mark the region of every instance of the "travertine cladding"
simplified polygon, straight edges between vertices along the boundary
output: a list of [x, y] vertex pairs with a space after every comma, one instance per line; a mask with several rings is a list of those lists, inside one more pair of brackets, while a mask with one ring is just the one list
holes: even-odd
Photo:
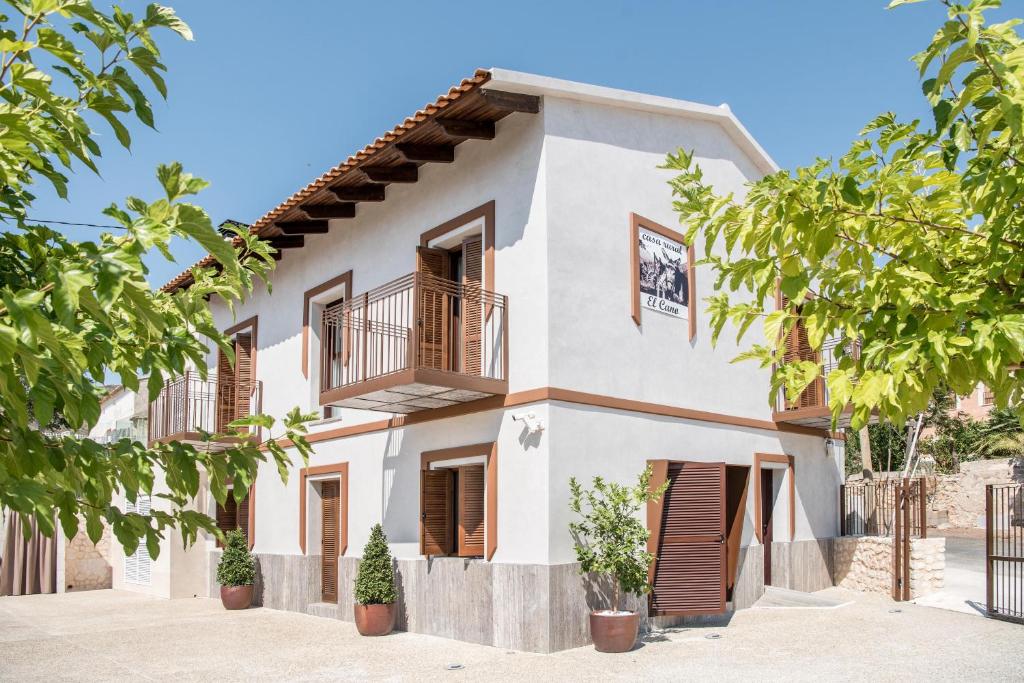
[[[606, 582], [579, 575], [579, 563], [548, 565], [491, 563], [457, 558], [397, 559], [395, 566], [399, 598], [396, 625], [399, 629], [516, 650], [547, 653], [590, 644], [588, 617], [590, 610], [606, 607], [611, 590]], [[339, 559], [338, 606], [321, 603], [319, 556], [257, 554], [258, 567], [254, 601], [256, 605], [353, 621], [353, 587], [360, 559], [348, 557]], [[816, 590], [831, 584], [828, 567], [831, 550], [830, 540], [775, 544], [774, 556], [786, 558], [773, 578], [777, 584], [801, 590]], [[732, 603], [734, 610], [749, 607], [764, 593], [763, 549], [759, 545], [741, 549]], [[642, 612], [644, 630], [691, 623], [714, 622], [722, 616], [647, 618], [647, 599], [630, 595], [625, 607]], [[220, 550], [211, 552], [210, 595], [218, 595], [215, 572]]]
[[[835, 585], [854, 590], [892, 595], [893, 538], [885, 537], [844, 537], [834, 539]], [[911, 556], [910, 560], [912, 597], [920, 597], [941, 589], [944, 583], [945, 555], [945, 539], [941, 538], [911, 539]]]
[[929, 497], [930, 501], [929, 506], [934, 521], [944, 527], [964, 528], [985, 527], [985, 488], [987, 484], [1006, 484], [1012, 482], [1012, 469], [1008, 458], [997, 460], [984, 460], [962, 463], [960, 474], [948, 475], [939, 475], [928, 482], [930, 486], [934, 480], [934, 492]]
[[79, 518], [79, 531], [74, 538], [65, 542], [64, 561], [64, 589], [69, 592], [103, 589], [112, 588], [111, 545], [111, 537], [109, 525], [104, 524], [102, 537], [94, 546], [85, 530], [85, 519]]

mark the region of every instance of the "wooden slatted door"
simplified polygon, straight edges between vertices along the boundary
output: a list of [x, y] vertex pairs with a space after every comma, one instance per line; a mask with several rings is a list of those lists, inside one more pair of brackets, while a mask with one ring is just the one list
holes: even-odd
[[483, 253], [481, 236], [465, 240], [462, 244], [463, 272], [462, 282], [463, 286], [462, 336], [462, 372], [469, 375], [480, 376], [482, 369], [482, 337], [483, 303], [481, 291], [483, 274]]
[[[448, 295], [432, 287], [420, 286], [418, 293], [419, 318], [418, 351], [419, 365], [425, 368], [441, 370], [448, 370], [450, 354], [449, 343], [449, 326], [451, 314]], [[424, 247], [418, 247], [417, 252], [417, 272], [447, 280], [450, 278], [450, 253], [444, 250]]]
[[484, 556], [485, 527], [484, 502], [485, 492], [484, 465], [469, 465], [458, 468], [458, 502], [459, 506], [458, 555], [465, 557]]
[[338, 560], [340, 544], [340, 484], [336, 479], [321, 482], [321, 565], [322, 601], [337, 603], [338, 597]]
[[719, 463], [671, 462], [668, 466], [667, 476], [671, 482], [663, 500], [651, 602], [654, 613], [660, 615], [718, 614], [725, 611], [726, 582], [725, 507], [725, 464]]
[[421, 553], [425, 555], [449, 555], [452, 550], [452, 495], [453, 473], [450, 469], [421, 470]]

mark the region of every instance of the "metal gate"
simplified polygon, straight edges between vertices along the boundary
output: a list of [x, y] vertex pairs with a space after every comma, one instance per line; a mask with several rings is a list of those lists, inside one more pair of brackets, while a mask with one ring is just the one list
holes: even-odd
[[987, 612], [989, 617], [1024, 623], [1024, 484], [986, 485], [986, 548]]

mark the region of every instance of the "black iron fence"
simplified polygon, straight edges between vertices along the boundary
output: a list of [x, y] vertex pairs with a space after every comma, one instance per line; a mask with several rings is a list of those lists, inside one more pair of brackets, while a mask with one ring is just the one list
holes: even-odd
[[990, 617], [1024, 623], [1024, 483], [986, 485], [986, 542], [987, 612]]

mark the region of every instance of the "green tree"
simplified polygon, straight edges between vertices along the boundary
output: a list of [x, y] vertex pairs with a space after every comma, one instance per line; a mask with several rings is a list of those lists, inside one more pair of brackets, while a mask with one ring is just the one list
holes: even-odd
[[364, 548], [355, 583], [355, 599], [358, 604], [366, 605], [375, 604], [390, 604], [396, 601], [396, 594], [393, 563], [386, 537], [381, 524], [377, 523], [372, 529], [370, 536]]
[[[875, 412], [881, 420], [902, 424], [907, 417], [926, 409], [934, 390], [944, 384], [962, 396], [982, 382], [994, 390], [996, 404], [1024, 412], [1024, 280], [1024, 80], [1024, 44], [1016, 30], [1019, 20], [987, 24], [984, 12], [1001, 4], [996, 0], [975, 0], [962, 4], [943, 0], [949, 14], [926, 49], [914, 57], [934, 119], [927, 126], [886, 113], [872, 120], [839, 161], [820, 159], [808, 167], [774, 173], [750, 184], [743, 196], [718, 195], [685, 150], [670, 156], [665, 167], [680, 171], [671, 183], [679, 218], [716, 272], [716, 295], [708, 300], [715, 339], [730, 322], [741, 337], [758, 321], [766, 339], [739, 356], [774, 368], [770, 397], [783, 387], [794, 400], [820, 371], [813, 361], [782, 362], [786, 340], [800, 320], [814, 349], [828, 338], [840, 339], [838, 367], [828, 373], [829, 404], [835, 421], [846, 405], [853, 404], [852, 427], [858, 430]], [[773, 311], [776, 288], [798, 306]], [[714, 245], [724, 245], [724, 252], [711, 252]]]
[[256, 569], [255, 560], [249, 549], [245, 535], [239, 528], [226, 532], [225, 548], [220, 559], [217, 570], [217, 583], [223, 586], [235, 586], [252, 585], [255, 580]]
[[649, 466], [641, 474], [635, 486], [628, 486], [606, 481], [600, 476], [593, 477], [593, 489], [585, 490], [574, 477], [570, 479], [570, 509], [582, 517], [581, 521], [570, 523], [569, 528], [574, 540], [577, 559], [581, 564], [580, 574], [594, 573], [610, 577], [614, 583], [612, 607], [615, 611], [622, 611], [622, 593], [645, 594], [651, 590], [648, 580], [648, 571], [655, 557], [645, 549], [650, 533], [638, 515], [649, 501], [657, 501], [668, 488], [668, 482], [653, 491], [649, 488], [653, 469]]
[[[90, 539], [99, 540], [104, 518], [129, 554], [143, 540], [154, 557], [166, 529], [176, 525], [190, 544], [202, 528], [219, 535], [213, 520], [186, 507], [198, 492], [204, 473], [215, 499], [224, 503], [230, 482], [236, 491], [248, 491], [260, 462], [272, 457], [283, 479], [290, 459], [275, 438], [261, 445], [246, 441], [220, 454], [178, 443], [149, 446], [126, 439], [108, 446], [72, 433], [60, 437], [43, 428], [57, 416], [85, 432], [98, 422], [103, 378], [115, 374], [126, 388], [137, 390], [140, 376], [147, 375], [150, 396], [155, 396], [166, 378], [182, 372], [190, 361], [204, 373], [211, 342], [232, 355], [231, 347], [213, 324], [208, 298], [234, 304], [243, 299], [274, 265], [270, 246], [242, 230], [226, 241], [214, 228], [208, 215], [188, 199], [206, 185], [174, 163], [159, 167], [156, 174], [165, 195], [152, 201], [129, 196], [123, 206], [112, 205], [104, 212], [124, 228], [118, 235], [102, 234], [97, 241], [75, 242], [30, 220], [36, 184], [46, 181], [63, 197], [74, 166], [97, 171], [101, 137], [94, 124], [111, 129], [120, 145], [132, 144], [128, 126], [132, 118], [153, 127], [149, 91], [165, 96], [164, 67], [153, 33], [163, 29], [191, 40], [190, 28], [168, 8], [150, 4], [139, 17], [116, 7], [104, 14], [86, 0], [8, 0], [9, 15], [0, 15], [0, 218], [6, 225], [0, 237], [0, 505], [37, 519], [40, 530], [53, 534], [55, 513], [68, 537], [75, 535], [82, 514]], [[168, 245], [175, 238], [193, 240], [216, 258], [219, 268], [196, 271], [195, 286], [172, 296], [149, 288], [144, 256], [152, 254], [172, 260]], [[155, 471], [164, 471], [172, 509], [145, 516], [124, 513], [110, 503], [118, 491], [131, 500], [152, 492]], [[304, 459], [309, 451], [302, 416], [296, 408], [285, 418], [283, 432]], [[258, 425], [269, 432], [275, 422], [267, 416], [252, 416], [231, 426]]]

